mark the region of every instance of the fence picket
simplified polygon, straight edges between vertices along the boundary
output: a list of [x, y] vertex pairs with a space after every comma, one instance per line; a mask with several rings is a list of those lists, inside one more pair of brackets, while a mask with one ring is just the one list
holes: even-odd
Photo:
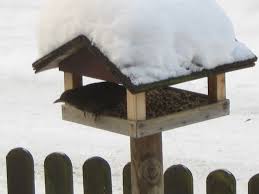
[[123, 194], [131, 194], [131, 163], [127, 163], [129, 164], [126, 164], [123, 170]]
[[259, 174], [258, 174], [254, 176], [249, 180], [248, 187], [248, 194], [259, 194]]
[[193, 194], [193, 177], [191, 172], [189, 169], [182, 165], [174, 165], [167, 169], [164, 176], [164, 182], [165, 194]]
[[[7, 178], [8, 194], [35, 194], [34, 165], [33, 158], [29, 151], [22, 148], [17, 148], [10, 151], [6, 157], [7, 171]], [[44, 163], [45, 175], [45, 184], [46, 194], [73, 194], [73, 169], [71, 161], [65, 154], [59, 153], [53, 153], [46, 158]], [[84, 194], [112, 194], [112, 189], [111, 170], [109, 164], [103, 159], [99, 157], [93, 157], [86, 161], [83, 166], [83, 178]], [[164, 175], [164, 184], [165, 194], [193, 194], [193, 177], [191, 171], [183, 165], [175, 165], [167, 169]], [[225, 170], [216, 170], [209, 174], [206, 181], [206, 188], [207, 194], [236, 194], [236, 180], [232, 173]], [[123, 194], [131, 194], [131, 164], [129, 163], [123, 168]], [[248, 194], [259, 194], [259, 174], [257, 174], [249, 180], [248, 187]]]
[[46, 194], [73, 194], [73, 172], [71, 160], [70, 161], [69, 157], [64, 154], [60, 153], [55, 153], [48, 155], [44, 162], [45, 176], [45, 188]]
[[218, 170], [214, 171], [208, 175], [206, 185], [207, 183], [207, 194], [236, 194], [236, 182], [235, 178], [232, 173], [229, 172], [225, 170]]
[[18, 148], [11, 150], [6, 157], [7, 169], [7, 178], [8, 194], [35, 194], [34, 172], [34, 163], [32, 155], [26, 150], [22, 148]]
[[112, 194], [112, 189], [111, 172], [109, 164], [103, 159], [99, 157], [94, 157], [89, 159], [84, 163], [83, 168], [83, 174], [84, 194]]

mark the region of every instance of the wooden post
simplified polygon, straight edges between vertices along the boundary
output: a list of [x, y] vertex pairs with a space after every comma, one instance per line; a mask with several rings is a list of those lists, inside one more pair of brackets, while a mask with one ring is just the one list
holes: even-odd
[[229, 172], [225, 170], [217, 170], [212, 172], [208, 175], [208, 176], [206, 180], [206, 188], [207, 194], [236, 194], [236, 180], [232, 173]]
[[[132, 194], [131, 187], [131, 163], [130, 162], [126, 164], [128, 165], [125, 165], [124, 169], [123, 170], [123, 194]], [[252, 194], [254, 193], [250, 193], [248, 194]]]
[[258, 194], [259, 192], [259, 174], [254, 175], [249, 181], [248, 186], [248, 194]]
[[76, 88], [82, 86], [82, 76], [80, 75], [72, 74], [74, 73], [65, 72], [64, 75], [64, 87], [65, 91], [68, 90]]
[[208, 77], [208, 92], [209, 98], [211, 102], [216, 102], [221, 100], [225, 100], [226, 98], [226, 88], [225, 77], [225, 73], [221, 73], [223, 74], [212, 75]]
[[107, 161], [99, 157], [94, 157], [92, 158], [91, 158], [86, 161], [85, 162], [83, 166], [83, 178], [84, 194], [112, 194], [112, 186], [111, 171], [110, 166]]
[[35, 194], [35, 190], [34, 169], [34, 163], [32, 155], [26, 150], [22, 148], [18, 148], [11, 150], [8, 154], [6, 158], [7, 168], [7, 178], [8, 194]]
[[[163, 168], [162, 145], [162, 133], [157, 134], [153, 135], [142, 138], [137, 139], [133, 138], [130, 139], [131, 155], [131, 180], [132, 194], [164, 194], [163, 175]], [[145, 93], [142, 93], [134, 95], [127, 91], [127, 104], [128, 120], [146, 120], [146, 104]]]
[[48, 194], [73, 194], [73, 169], [72, 164], [70, 159], [67, 155], [60, 153], [53, 153], [49, 155], [48, 155], [44, 162], [45, 180], [45, 193]]
[[164, 175], [164, 182], [165, 194], [193, 194], [193, 177], [191, 171], [186, 167], [182, 165], [174, 165], [167, 169]]

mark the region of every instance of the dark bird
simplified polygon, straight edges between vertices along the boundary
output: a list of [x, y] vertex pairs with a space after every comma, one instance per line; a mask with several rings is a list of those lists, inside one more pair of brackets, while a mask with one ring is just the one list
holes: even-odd
[[54, 103], [62, 102], [67, 103], [85, 112], [89, 112], [93, 114], [96, 117], [105, 111], [114, 108], [118, 105], [119, 102], [126, 98], [126, 90], [124, 87], [114, 83], [110, 82], [101, 82], [99, 83], [95, 83], [84, 86], [74, 89], [65, 91], [58, 100], [57, 99]]

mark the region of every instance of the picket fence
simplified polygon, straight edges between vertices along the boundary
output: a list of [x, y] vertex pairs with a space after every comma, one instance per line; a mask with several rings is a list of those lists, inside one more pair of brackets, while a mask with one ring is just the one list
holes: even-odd
[[[33, 158], [29, 151], [22, 148], [17, 148], [10, 151], [6, 158], [7, 166], [7, 176], [8, 194], [35, 194], [34, 165]], [[71, 161], [65, 154], [59, 153], [52, 153], [44, 160], [45, 182], [45, 194], [73, 194], [73, 169]], [[83, 166], [83, 178], [84, 194], [112, 194], [112, 187], [111, 170], [109, 164], [103, 159], [99, 157], [93, 157], [86, 161]], [[165, 194], [193, 194], [193, 179], [191, 171], [183, 165], [174, 165], [166, 170], [164, 176], [164, 186]], [[225, 170], [216, 170], [209, 174], [206, 181], [206, 187], [207, 194], [236, 194], [236, 179], [231, 173]], [[131, 194], [130, 163], [128, 163], [123, 170], [123, 194]], [[248, 194], [259, 194], [259, 173], [251, 178], [248, 184]]]

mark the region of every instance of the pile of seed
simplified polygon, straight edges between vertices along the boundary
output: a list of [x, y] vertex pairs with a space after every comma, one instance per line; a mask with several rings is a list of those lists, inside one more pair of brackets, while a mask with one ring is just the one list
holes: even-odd
[[[154, 118], [161, 116], [163, 116], [174, 113], [190, 109], [206, 104], [208, 104], [208, 98], [204, 95], [202, 95], [182, 90], [166, 87], [168, 88], [159, 89], [150, 91], [146, 93], [147, 109], [147, 119]], [[114, 109], [107, 111], [104, 112], [105, 115], [113, 116], [122, 118], [126, 119], [127, 117], [127, 112], [126, 97], [122, 102], [118, 102], [118, 104]]]

